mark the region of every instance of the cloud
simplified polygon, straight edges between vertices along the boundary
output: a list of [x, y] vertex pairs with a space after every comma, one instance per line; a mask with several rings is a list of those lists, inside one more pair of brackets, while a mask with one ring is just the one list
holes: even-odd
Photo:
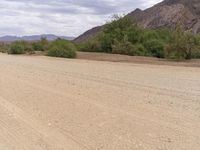
[[134, 10], [136, 8], [141, 8], [143, 9], [151, 6], [156, 3], [162, 1], [160, 0], [105, 0], [50, 0], [46, 1], [36, 0], [0, 0], [1, 5], [0, 8], [0, 16], [1, 20], [0, 27], [0, 35], [5, 35], [9, 34], [16, 35], [23, 35], [40, 34], [51, 33], [59, 35], [76, 36], [92, 27], [103, 24], [108, 20], [110, 16], [117, 13], [124, 14]]

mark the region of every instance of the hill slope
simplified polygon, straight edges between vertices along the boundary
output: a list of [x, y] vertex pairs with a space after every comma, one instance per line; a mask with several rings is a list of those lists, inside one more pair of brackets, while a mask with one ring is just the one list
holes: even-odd
[[[200, 33], [200, 1], [198, 0], [164, 0], [164, 1], [150, 8], [143, 11], [144, 10], [137, 9], [126, 16], [128, 16], [134, 20], [140, 25], [145, 28], [153, 28], [153, 29], [157, 28], [166, 27], [173, 28], [178, 24], [182, 26], [184, 30], [188, 31], [189, 30], [196, 34], [196, 33]], [[74, 40], [76, 42], [81, 42], [85, 41], [94, 36], [103, 29], [101, 28], [103, 27], [96, 27], [86, 32]]]

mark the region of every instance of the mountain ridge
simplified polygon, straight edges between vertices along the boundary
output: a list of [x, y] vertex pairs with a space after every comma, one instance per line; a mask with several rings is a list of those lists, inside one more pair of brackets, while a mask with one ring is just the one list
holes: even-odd
[[[145, 28], [155, 29], [165, 27], [174, 29], [177, 25], [179, 25], [186, 31], [190, 31], [194, 33], [195, 34], [200, 33], [200, 0], [165, 0], [147, 9], [143, 10], [142, 10], [138, 8], [126, 15], [127, 16], [138, 23], [141, 26]], [[102, 31], [103, 26], [99, 26], [89, 30], [84, 33], [75, 39], [74, 42], [78, 42], [77, 43], [86, 41], [95, 36], [100, 32]]]
[[74, 38], [75, 37], [65, 36], [59, 36], [52, 34], [42, 34], [40, 35], [21, 36], [16, 36], [8, 35], [0, 37], [0, 42], [11, 42], [23, 40], [26, 41], [37, 41], [41, 39], [42, 37], [46, 37], [48, 39], [46, 40], [52, 41], [57, 39], [58, 38], [69, 40], [73, 40]]

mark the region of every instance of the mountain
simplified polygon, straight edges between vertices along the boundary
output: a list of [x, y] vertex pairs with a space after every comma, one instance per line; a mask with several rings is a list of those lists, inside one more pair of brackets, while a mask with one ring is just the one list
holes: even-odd
[[25, 36], [20, 37], [16, 36], [8, 36], [10, 35], [6, 36], [0, 37], [0, 41], [3, 42], [10, 42], [22, 40], [27, 41], [37, 41], [41, 39], [42, 37], [46, 37], [48, 39], [46, 40], [52, 41], [57, 39], [58, 38], [69, 40], [73, 40], [75, 38], [71, 37], [63, 36], [58, 36], [51, 34], [45, 34], [41, 35], [37, 35]]
[[96, 36], [98, 33], [102, 31], [103, 27], [104, 26], [99, 26], [95, 27], [85, 32], [85, 33], [74, 39], [75, 42], [79, 43], [87, 40], [91, 38]]
[[[195, 34], [200, 33], [200, 0], [165, 0], [162, 2], [157, 4], [152, 7], [145, 10], [137, 9], [127, 15], [129, 17], [133, 20], [135, 21], [141, 26], [145, 28], [149, 28], [154, 29], [165, 27], [171, 28], [175, 28], [178, 25], [182, 26], [182, 28], [186, 31], [190, 31], [194, 33]], [[93, 37], [102, 30], [103, 26], [99, 27], [97, 27], [90, 30], [81, 35], [74, 40], [76, 42], [82, 42], [87, 40]]]

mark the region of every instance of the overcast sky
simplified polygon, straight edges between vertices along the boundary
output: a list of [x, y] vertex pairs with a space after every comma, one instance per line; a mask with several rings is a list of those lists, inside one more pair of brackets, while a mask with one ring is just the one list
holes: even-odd
[[144, 9], [153, 5], [161, 1], [162, 0], [0, 0], [0, 36], [7, 35], [16, 35], [20, 36], [25, 35], [40, 34], [53, 33], [51, 34], [70, 36], [77, 36], [87, 30], [95, 26], [100, 25], [108, 21], [110, 17], [114, 14], [125, 14], [132, 11], [136, 8]]

